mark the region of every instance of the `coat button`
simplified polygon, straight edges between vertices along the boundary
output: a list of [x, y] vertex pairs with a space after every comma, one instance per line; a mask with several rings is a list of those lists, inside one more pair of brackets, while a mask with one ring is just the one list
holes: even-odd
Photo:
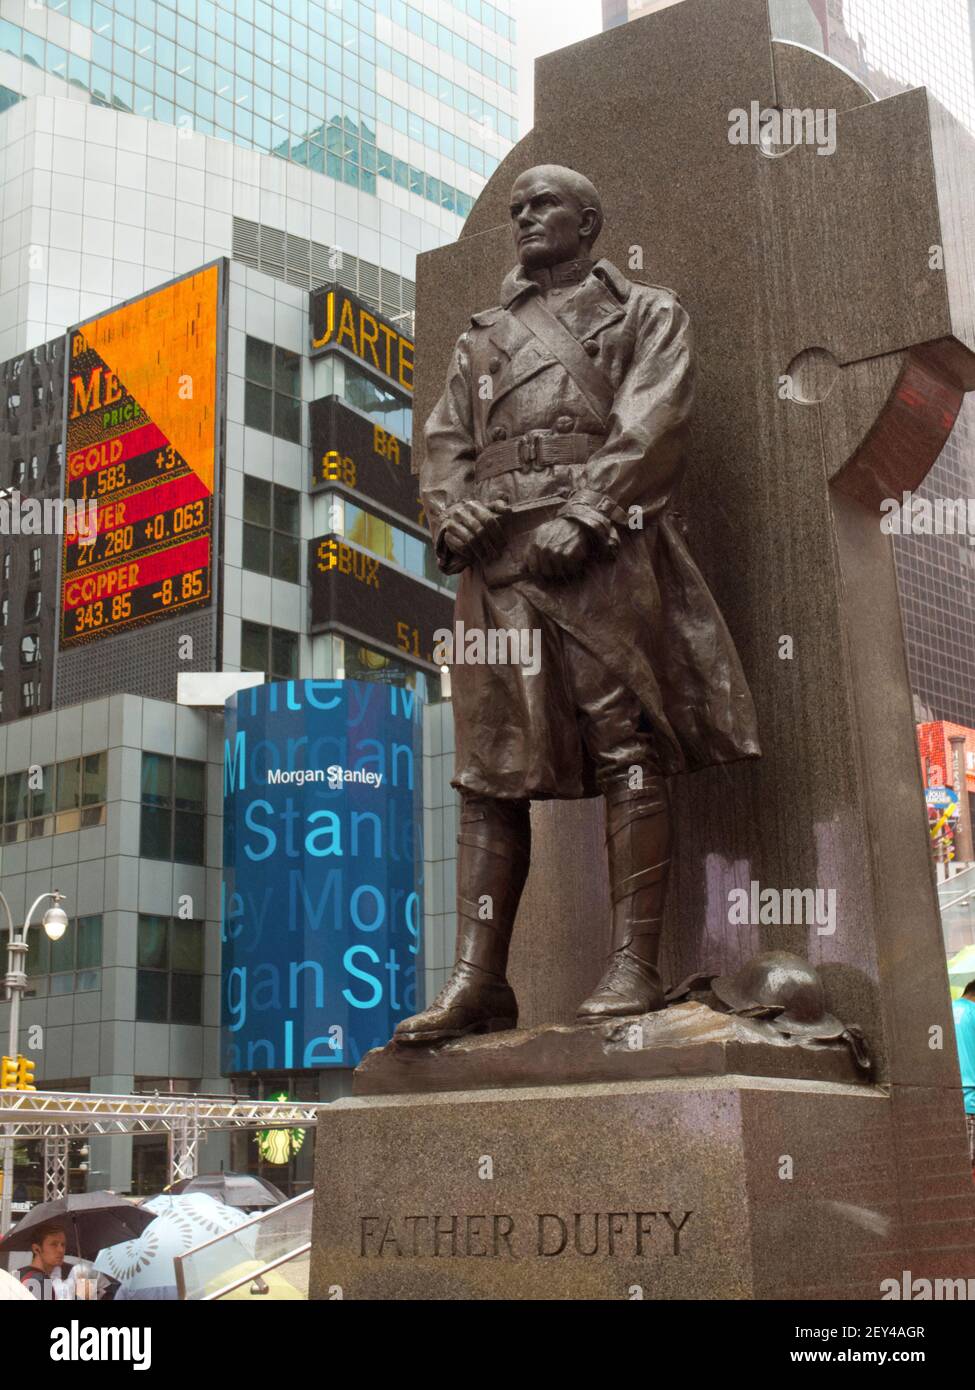
[[501, 426], [495, 426], [491, 432], [491, 438], [493, 442], [500, 442], [507, 439], [507, 430]]
[[598, 342], [594, 339], [591, 338], [584, 341], [583, 346], [585, 351], [590, 357], [594, 357], [598, 355], [599, 349]]
[[501, 358], [494, 356], [490, 358], [488, 365], [489, 370], [492, 374], [498, 372], [501, 367]]
[[555, 423], [555, 430], [560, 433], [566, 434], [572, 432], [574, 424], [573, 418], [568, 416], [559, 416]]

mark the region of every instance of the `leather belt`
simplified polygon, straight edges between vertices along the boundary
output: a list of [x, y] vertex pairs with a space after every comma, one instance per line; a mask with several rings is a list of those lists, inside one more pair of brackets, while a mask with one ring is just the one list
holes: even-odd
[[475, 466], [476, 481], [480, 482], [509, 472], [539, 470], [552, 466], [582, 464], [605, 442], [605, 435], [574, 433], [557, 433], [535, 429], [521, 436], [487, 445], [478, 456]]

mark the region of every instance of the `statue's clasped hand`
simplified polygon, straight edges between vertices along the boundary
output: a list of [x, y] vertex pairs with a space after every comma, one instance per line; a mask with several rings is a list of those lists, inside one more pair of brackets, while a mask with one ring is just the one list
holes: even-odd
[[504, 539], [501, 516], [508, 508], [507, 502], [497, 499], [485, 502], [475, 499], [470, 499], [455, 505], [443, 525], [442, 534], [446, 546], [456, 555], [469, 562], [475, 560], [488, 561], [500, 557], [504, 544]]
[[581, 522], [569, 517], [557, 517], [538, 528], [528, 556], [529, 567], [533, 575], [552, 580], [567, 580], [575, 576], [583, 567], [590, 553], [590, 536], [588, 530]]

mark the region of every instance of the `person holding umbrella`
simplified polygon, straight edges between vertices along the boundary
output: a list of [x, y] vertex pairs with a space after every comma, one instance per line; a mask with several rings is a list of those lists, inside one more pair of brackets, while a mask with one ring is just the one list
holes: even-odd
[[53, 1278], [66, 1278], [68, 1271], [67, 1266], [63, 1264], [67, 1241], [64, 1227], [53, 1223], [47, 1226], [39, 1228], [33, 1235], [31, 1244], [32, 1262], [18, 1271], [20, 1281], [34, 1297], [40, 1300], [54, 1300]]
[[[137, 1237], [155, 1218], [155, 1213], [141, 1208], [110, 1191], [73, 1194], [37, 1205], [0, 1240], [0, 1254], [12, 1251], [31, 1251], [33, 1261], [22, 1273], [24, 1285], [32, 1291], [32, 1283], [42, 1286], [37, 1298], [51, 1299], [54, 1295], [54, 1278], [69, 1276], [69, 1269], [64, 1266], [68, 1249], [82, 1261], [91, 1260], [102, 1248]], [[99, 1297], [110, 1296], [108, 1288], [99, 1287]]]

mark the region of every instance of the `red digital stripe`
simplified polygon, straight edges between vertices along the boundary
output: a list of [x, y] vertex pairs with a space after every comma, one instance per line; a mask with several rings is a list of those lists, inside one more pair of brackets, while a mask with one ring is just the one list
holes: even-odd
[[68, 478], [73, 479], [99, 472], [101, 468], [139, 456], [152, 451], [168, 448], [169, 441], [157, 425], [153, 421], [99, 443], [82, 447], [69, 453], [68, 460]]
[[[155, 484], [139, 492], [118, 500], [100, 503], [97, 507], [97, 534], [116, 529], [210, 496], [208, 489], [195, 473], [187, 473]], [[65, 527], [65, 535], [69, 544], [77, 540], [77, 531]], [[85, 535], [90, 539], [90, 532]]]
[[202, 537], [103, 570], [70, 578], [64, 586], [64, 609], [70, 609], [179, 575], [187, 571], [208, 566], [210, 558], [210, 537]]

